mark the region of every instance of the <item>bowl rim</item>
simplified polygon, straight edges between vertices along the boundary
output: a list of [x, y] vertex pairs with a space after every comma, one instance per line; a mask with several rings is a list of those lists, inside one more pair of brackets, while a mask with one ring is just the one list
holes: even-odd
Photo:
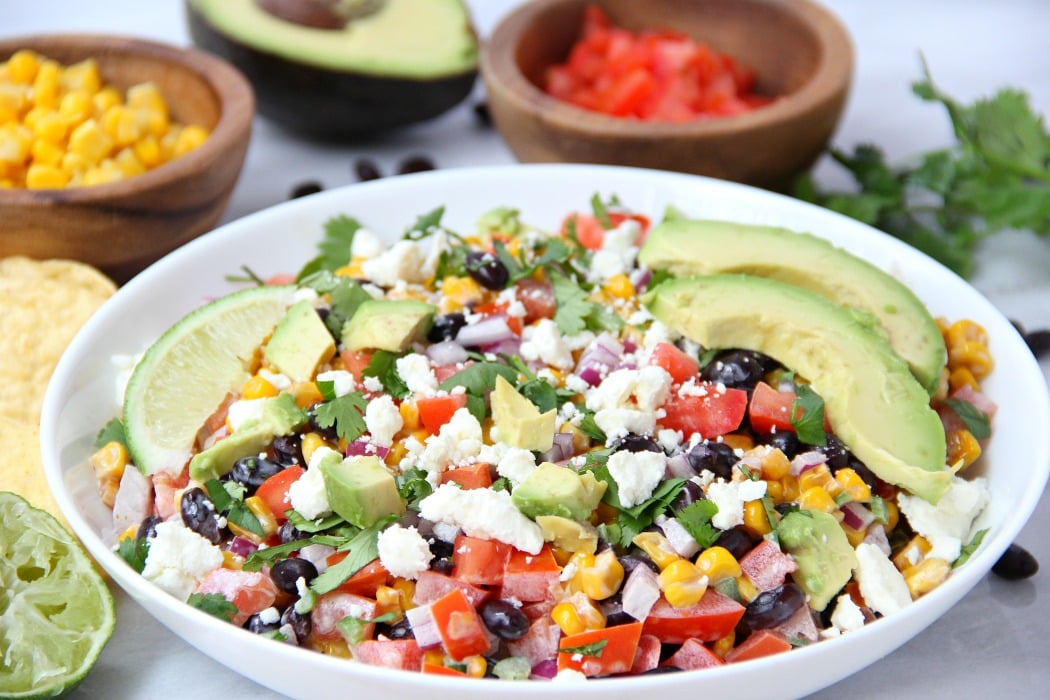
[[514, 57], [521, 34], [537, 15], [553, 7], [569, 4], [585, 4], [585, 0], [531, 0], [520, 5], [502, 18], [482, 43], [480, 66], [483, 79], [496, 85], [516, 108], [552, 125], [572, 131], [587, 131], [606, 138], [718, 137], [760, 131], [771, 126], [803, 117], [822, 105], [835, 101], [841, 93], [848, 92], [855, 60], [853, 44], [845, 25], [830, 9], [812, 0], [746, 0], [752, 4], [772, 7], [794, 15], [813, 30], [820, 43], [817, 68], [798, 89], [763, 107], [740, 114], [680, 123], [646, 121], [616, 117], [579, 108], [547, 94], [528, 79], [520, 70]]
[[219, 117], [203, 144], [192, 151], [144, 173], [111, 183], [55, 189], [34, 189], [22, 188], [0, 189], [0, 206], [48, 207], [57, 203], [68, 204], [89, 203], [132, 195], [164, 187], [196, 176], [237, 146], [246, 133], [250, 137], [255, 108], [254, 92], [247, 79], [234, 66], [223, 59], [193, 47], [181, 47], [169, 43], [127, 35], [91, 33], [68, 33], [64, 34], [38, 34], [0, 39], [0, 56], [4, 60], [19, 49], [30, 49], [46, 56], [48, 45], [83, 52], [85, 60], [103, 48], [107, 53], [139, 55], [178, 65], [186, 69], [216, 95], [219, 105]]

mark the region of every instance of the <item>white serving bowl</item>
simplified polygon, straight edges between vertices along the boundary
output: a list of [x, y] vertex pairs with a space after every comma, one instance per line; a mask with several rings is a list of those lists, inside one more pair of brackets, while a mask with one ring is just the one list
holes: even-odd
[[[508, 700], [570, 697], [579, 700], [648, 696], [669, 700], [702, 697], [766, 698], [800, 696], [821, 689], [874, 662], [911, 639], [954, 605], [986, 574], [1032, 514], [1050, 473], [1050, 401], [1041, 369], [1009, 321], [965, 281], [912, 248], [851, 219], [787, 197], [736, 184], [689, 175], [607, 166], [563, 165], [522, 165], [439, 171], [358, 184], [291, 201], [225, 225], [168, 255], [120, 289], [81, 330], [60, 362], [48, 388], [42, 414], [41, 436], [45, 470], [59, 505], [86, 547], [117, 583], [160, 622], [208, 656], [283, 694], [314, 699], [346, 697], [350, 688], [355, 699], [423, 696], [431, 700]], [[992, 500], [977, 524], [990, 530], [979, 551], [941, 586], [900, 613], [843, 636], [779, 655], [703, 671], [565, 684], [468, 680], [385, 670], [259, 638], [179, 602], [140, 577], [109, 549], [108, 512], [99, 500], [88, 462], [96, 433], [109, 418], [119, 415], [116, 368], [110, 358], [140, 352], [173, 322], [206, 299], [232, 291], [224, 276], [247, 266], [261, 276], [295, 271], [315, 254], [324, 221], [337, 213], [353, 216], [375, 232], [398, 238], [417, 216], [444, 204], [446, 225], [458, 231], [472, 231], [478, 215], [500, 204], [520, 209], [526, 222], [553, 229], [570, 210], [585, 210], [595, 192], [606, 198], [614, 193], [629, 206], [658, 220], [669, 203], [692, 216], [783, 226], [823, 236], [895, 274], [924, 300], [934, 315], [974, 319], [987, 329], [997, 368], [981, 387], [999, 406], [992, 439], [977, 470], [988, 478]]]

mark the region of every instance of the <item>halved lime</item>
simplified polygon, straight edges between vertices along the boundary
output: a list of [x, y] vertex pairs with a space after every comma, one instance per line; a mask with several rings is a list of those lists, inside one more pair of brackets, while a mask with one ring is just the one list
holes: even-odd
[[48, 513], [33, 507], [17, 494], [0, 491], [0, 698], [32, 698], [55, 697], [71, 690], [88, 674], [113, 632], [116, 614], [113, 599], [106, 584], [77, 540]]
[[147, 475], [157, 471], [178, 471], [190, 457], [197, 432], [229, 392], [239, 389], [248, 378], [256, 351], [284, 314], [291, 301], [294, 286], [261, 286], [238, 291], [210, 302], [192, 311], [165, 332], [146, 352], [135, 368], [126, 387], [123, 412], [128, 447], [134, 463]]

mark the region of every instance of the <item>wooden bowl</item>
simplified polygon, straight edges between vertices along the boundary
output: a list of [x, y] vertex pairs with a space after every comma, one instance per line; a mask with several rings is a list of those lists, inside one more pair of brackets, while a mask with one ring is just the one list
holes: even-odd
[[165, 99], [173, 122], [198, 124], [211, 130], [208, 139], [198, 149], [144, 173], [115, 183], [51, 190], [0, 189], [0, 256], [23, 255], [38, 259], [71, 258], [94, 265], [120, 283], [126, 280], [162, 256], [216, 226], [241, 171], [251, 133], [255, 99], [248, 83], [239, 72], [222, 60], [195, 49], [185, 49], [127, 37], [87, 35], [44, 35], [0, 40], [0, 61], [21, 49], [29, 49], [67, 65], [91, 57], [97, 60], [103, 81], [122, 90], [148, 80], [156, 84]]
[[[482, 47], [481, 70], [494, 123], [517, 159], [527, 162], [580, 162], [624, 165], [695, 173], [773, 189], [785, 189], [796, 175], [811, 166], [824, 149], [841, 116], [852, 78], [853, 47], [845, 28], [827, 9], [806, 0], [531, 0], [506, 16], [496, 27]], [[587, 4], [598, 4], [614, 24], [635, 31], [668, 28], [684, 33], [756, 70], [758, 94], [778, 98], [771, 104], [741, 115], [702, 119], [687, 123], [658, 123], [610, 116], [581, 109], [546, 94], [541, 87], [546, 68], [564, 61], [580, 32], [584, 9]]]

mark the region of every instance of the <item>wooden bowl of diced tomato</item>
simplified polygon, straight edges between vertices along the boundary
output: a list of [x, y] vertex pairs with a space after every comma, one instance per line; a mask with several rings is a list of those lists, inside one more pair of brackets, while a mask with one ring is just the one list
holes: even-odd
[[515, 156], [523, 162], [580, 162], [624, 165], [694, 173], [774, 189], [784, 189], [823, 152], [841, 116], [852, 79], [853, 47], [846, 29], [828, 9], [807, 0], [531, 0], [504, 17], [483, 44], [481, 67], [492, 119]]

